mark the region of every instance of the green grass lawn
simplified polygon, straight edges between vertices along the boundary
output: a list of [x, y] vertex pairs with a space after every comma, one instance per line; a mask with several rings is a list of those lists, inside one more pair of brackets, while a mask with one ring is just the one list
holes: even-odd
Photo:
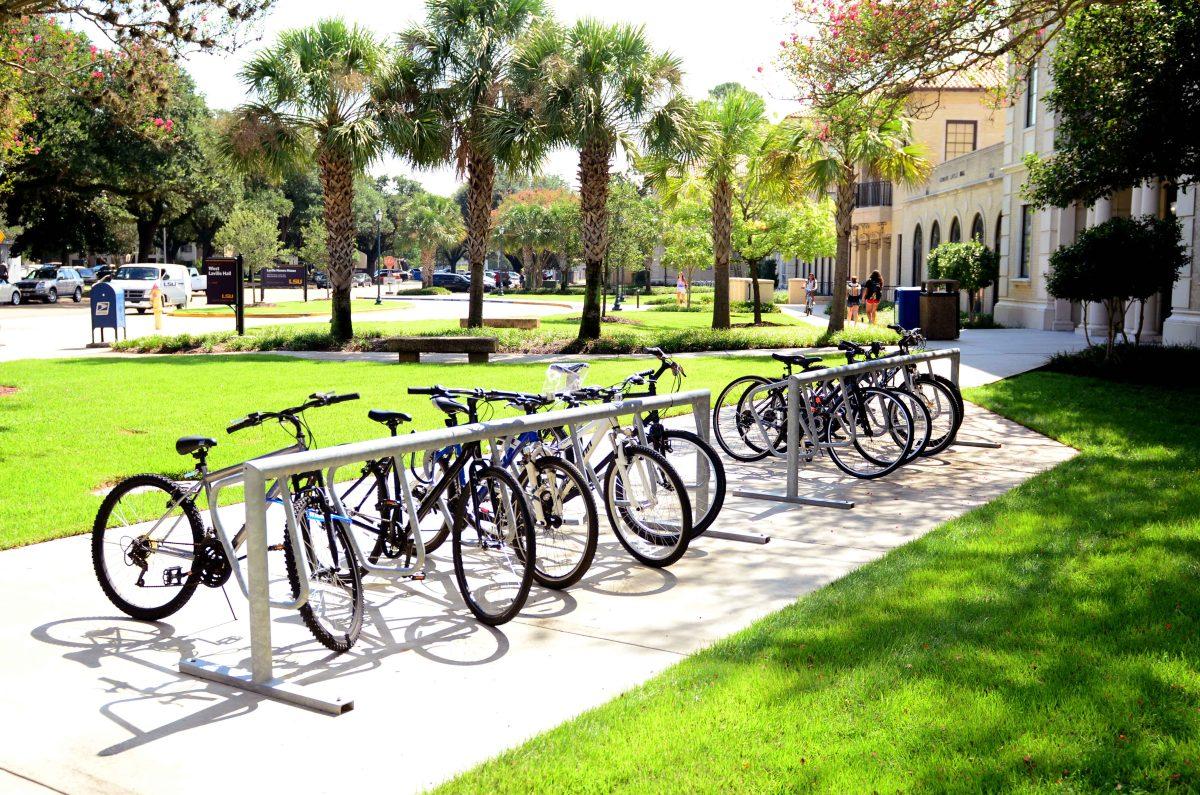
[[1038, 372], [969, 392], [969, 398], [1081, 450], [1081, 455], [681, 663], [644, 685], [503, 755], [444, 786], [444, 792], [703, 791], [740, 792], [1055, 791], [1195, 791], [1200, 788], [1200, 620], [1200, 430], [1195, 411], [1200, 389], [1170, 390], [1108, 383], [1076, 376]]
[[[252, 411], [277, 409], [298, 404], [314, 391], [358, 391], [363, 400], [311, 411], [308, 416], [320, 445], [372, 438], [387, 432], [364, 416], [369, 407], [396, 408], [413, 414], [416, 429], [440, 428], [441, 416], [426, 399], [406, 394], [409, 385], [486, 386], [524, 391], [541, 389], [546, 365], [519, 364], [461, 365], [384, 364], [367, 362], [320, 362], [287, 357], [230, 355], [221, 357], [179, 356], [110, 359], [30, 360], [4, 363], [0, 385], [17, 387], [16, 393], [0, 394], [0, 549], [87, 531], [102, 498], [92, 492], [130, 474], [146, 471], [183, 475], [193, 460], [174, 453], [174, 439], [187, 434], [205, 434], [219, 439], [209, 464], [222, 467], [290, 443], [278, 426], [251, 429], [229, 436], [223, 431], [229, 422]], [[750, 371], [776, 375], [781, 368], [768, 358], [689, 358], [684, 389], [708, 388], [715, 393], [733, 378]], [[591, 363], [587, 383], [610, 384], [647, 365], [646, 360], [616, 359]]]
[[[652, 344], [672, 353], [714, 350], [744, 350], [757, 348], [806, 347], [829, 343], [822, 329], [778, 312], [763, 315], [766, 326], [751, 327], [752, 314], [738, 311], [731, 315], [732, 329], [712, 330], [710, 312], [627, 311], [609, 312], [612, 322], [603, 323], [602, 338], [589, 344], [582, 352], [615, 354], [637, 352]], [[346, 348], [353, 350], [370, 349], [378, 337], [400, 335], [457, 335], [469, 333], [496, 337], [501, 352], [553, 353], [574, 351], [580, 316], [572, 311], [541, 318], [541, 328], [530, 331], [486, 328], [468, 331], [460, 328], [457, 320], [392, 321], [384, 322], [358, 319], [355, 323], [355, 338]], [[115, 344], [114, 349], [141, 352], [283, 350], [329, 350], [337, 347], [329, 337], [327, 324], [299, 323], [248, 329], [246, 336], [238, 338], [232, 331], [143, 337]], [[860, 324], [834, 336], [832, 342], [840, 340], [895, 342], [896, 335], [882, 326], [870, 327]]]
[[[244, 314], [248, 317], [294, 316], [299, 315], [329, 316], [331, 312], [331, 300], [315, 299], [308, 301], [289, 301], [251, 305], [246, 306]], [[411, 307], [412, 303], [389, 301], [377, 306], [373, 299], [356, 299], [351, 302], [353, 313], [405, 309]], [[190, 315], [234, 316], [233, 308], [223, 305], [198, 305], [189, 307], [181, 314]]]

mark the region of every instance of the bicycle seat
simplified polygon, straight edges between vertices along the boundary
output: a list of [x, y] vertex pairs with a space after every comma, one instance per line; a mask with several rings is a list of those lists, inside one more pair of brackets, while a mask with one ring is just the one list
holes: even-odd
[[214, 438], [199, 436], [185, 436], [180, 438], [176, 441], [175, 446], [177, 453], [181, 455], [188, 455], [198, 452], [204, 452], [216, 446], [217, 442]]
[[796, 354], [772, 353], [772, 357], [777, 360], [787, 364], [804, 368], [808, 368], [821, 363], [822, 359], [819, 357]]
[[433, 399], [434, 406], [448, 415], [452, 415], [456, 413], [469, 413], [469, 409], [463, 404], [446, 397], [438, 397]]
[[409, 414], [402, 412], [377, 409], [372, 409], [368, 411], [368, 418], [373, 421], [383, 424], [391, 429], [393, 429], [401, 424], [410, 422], [412, 418]]

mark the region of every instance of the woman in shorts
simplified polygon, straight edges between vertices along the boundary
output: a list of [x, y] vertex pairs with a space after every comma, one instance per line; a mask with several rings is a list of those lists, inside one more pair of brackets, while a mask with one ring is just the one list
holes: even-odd
[[862, 292], [862, 286], [858, 281], [857, 277], [852, 276], [847, 286], [847, 319], [851, 322], [857, 322]]
[[876, 324], [876, 317], [880, 301], [882, 297], [882, 277], [879, 271], [875, 270], [871, 274], [864, 286], [863, 297], [865, 303], [868, 322], [873, 325]]

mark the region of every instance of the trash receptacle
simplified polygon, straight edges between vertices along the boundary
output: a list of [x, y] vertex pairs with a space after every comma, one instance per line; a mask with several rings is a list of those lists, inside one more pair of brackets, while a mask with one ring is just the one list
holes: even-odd
[[896, 287], [895, 292], [896, 323], [906, 329], [912, 329], [921, 325], [920, 316], [919, 299], [922, 288], [916, 287]]
[[931, 340], [953, 340], [959, 338], [959, 307], [960, 299], [957, 280], [925, 280], [920, 295], [920, 325], [924, 338]]

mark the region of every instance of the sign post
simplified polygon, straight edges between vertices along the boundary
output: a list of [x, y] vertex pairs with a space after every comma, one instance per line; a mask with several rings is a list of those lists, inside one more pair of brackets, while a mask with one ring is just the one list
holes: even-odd
[[239, 336], [244, 335], [244, 296], [243, 263], [241, 255], [236, 258], [209, 258], [204, 262], [207, 276], [206, 303], [230, 306], [235, 310], [237, 332]]

